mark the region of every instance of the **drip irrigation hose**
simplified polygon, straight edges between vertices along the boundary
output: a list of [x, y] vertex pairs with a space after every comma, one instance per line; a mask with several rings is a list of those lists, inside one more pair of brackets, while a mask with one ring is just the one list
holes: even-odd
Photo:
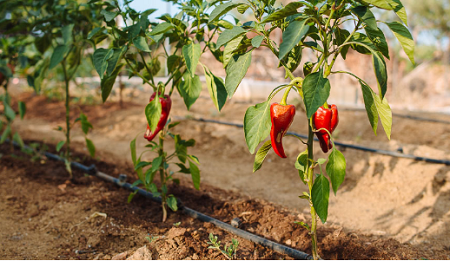
[[[400, 152], [391, 151], [372, 148], [356, 145], [339, 142], [335, 141], [335, 145], [340, 146], [344, 148], [348, 148], [363, 151], [376, 153], [389, 156], [403, 158], [411, 159], [417, 161], [421, 161], [438, 164], [443, 164], [449, 166], [450, 164], [450, 160], [444, 160], [431, 158], [412, 155], [408, 154], [404, 154]], [[224, 122], [216, 120], [199, 118], [182, 118], [185, 119], [210, 123], [214, 123], [218, 124], [238, 127], [243, 129], [243, 125], [229, 122]], [[309, 138], [305, 135], [288, 131], [287, 134], [293, 135], [305, 139]], [[315, 136], [314, 139], [315, 141], [319, 141]]]
[[[220, 228], [236, 235], [240, 237], [273, 250], [281, 254], [285, 254], [295, 259], [304, 260], [313, 260], [312, 256], [304, 252], [294, 249], [259, 236], [238, 228], [236, 228], [231, 225], [214, 218], [192, 209], [183, 205], [181, 201], [178, 199], [177, 204], [179, 209], [184, 213], [189, 216], [202, 221], [211, 223]], [[77, 162], [71, 162], [70, 166], [80, 170], [92, 176], [95, 176], [106, 181], [113, 183], [121, 187], [137, 193], [156, 202], [161, 203], [161, 198], [155, 196], [151, 193], [145, 190], [132, 185], [126, 182], [127, 176], [123, 174], [120, 174], [119, 178], [115, 178], [96, 169], [95, 165], [86, 166]], [[64, 158], [58, 156], [48, 152], [44, 152], [44, 155], [48, 158], [52, 160], [65, 162]], [[13, 143], [15, 147], [22, 148], [18, 143], [14, 142]], [[28, 149], [33, 149], [25, 145], [23, 148]]]

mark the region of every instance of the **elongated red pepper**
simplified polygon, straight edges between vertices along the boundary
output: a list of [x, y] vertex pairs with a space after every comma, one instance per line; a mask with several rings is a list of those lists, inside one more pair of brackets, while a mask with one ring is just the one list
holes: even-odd
[[276, 154], [282, 158], [286, 158], [286, 157], [282, 143], [282, 138], [285, 134], [293, 121], [295, 114], [295, 105], [281, 105], [277, 103], [273, 103], [270, 108], [270, 113], [272, 125], [270, 134], [272, 146]]
[[[164, 95], [164, 97], [159, 97], [162, 109], [160, 119], [157, 125], [157, 127], [153, 133], [151, 131], [149, 125], [147, 125], [147, 128], [145, 133], [144, 136], [148, 141], [152, 141], [157, 134], [165, 127], [171, 107], [172, 102], [170, 96], [168, 95]], [[156, 93], [153, 93], [149, 101], [150, 102], [155, 99]]]
[[[319, 132], [316, 132], [316, 136], [318, 137], [322, 151], [326, 154], [333, 146], [331, 142], [330, 143], [330, 138], [329, 133], [333, 133], [339, 121], [338, 115], [338, 111], [336, 105], [329, 105], [330, 108], [327, 109], [322, 106], [319, 108], [313, 116], [313, 121], [315, 128]], [[318, 129], [323, 129], [321, 128], [328, 130], [328, 132], [324, 130], [320, 130]]]

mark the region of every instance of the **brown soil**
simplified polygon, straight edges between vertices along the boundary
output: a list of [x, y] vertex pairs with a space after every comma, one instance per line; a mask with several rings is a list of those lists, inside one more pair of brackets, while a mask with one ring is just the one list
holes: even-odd
[[[1, 182], [0, 203], [2, 251], [0, 258], [69, 259], [107, 259], [125, 251], [129, 254], [146, 243], [153, 254], [153, 258], [166, 259], [212, 259], [223, 258], [220, 253], [207, 249], [208, 233], [215, 233], [222, 242], [230, 243], [233, 236], [213, 226], [189, 218], [179, 213], [170, 214], [168, 222], [162, 223], [158, 204], [136, 197], [130, 204], [126, 203], [128, 192], [78, 172], [75, 182], [66, 184], [67, 175], [62, 164], [47, 161], [44, 165], [31, 162], [23, 156], [19, 158], [9, 156], [8, 147], [2, 146], [0, 172], [5, 182]], [[337, 197], [330, 196], [329, 222], [318, 227], [321, 256], [326, 259], [450, 259], [449, 229], [450, 187], [449, 167], [351, 150], [344, 150], [347, 161], [347, 177]], [[202, 182], [201, 191], [195, 191], [191, 186], [189, 177], [181, 177], [181, 185], [170, 188], [188, 206], [228, 222], [235, 217], [240, 217], [246, 230], [310, 253], [310, 240], [305, 230], [292, 222], [308, 219], [307, 204], [296, 197], [305, 189], [291, 168], [299, 147], [287, 138], [285, 144], [288, 160], [282, 160], [270, 153], [262, 169], [255, 174], [251, 173], [253, 157], [247, 150], [241, 128], [183, 120], [175, 129], [186, 139], [195, 138], [198, 144], [190, 151], [201, 160]], [[336, 136], [339, 141], [392, 150], [402, 147], [406, 153], [438, 158], [446, 158], [450, 141], [447, 137], [450, 125], [435, 123], [418, 122], [394, 117], [392, 141], [388, 143], [380, 128], [378, 136], [374, 136], [363, 112], [342, 110]], [[116, 176], [120, 173], [131, 175], [129, 142], [146, 127], [143, 107], [146, 97], [135, 98], [135, 104], [127, 103], [123, 110], [115, 103], [93, 106], [79, 106], [93, 124], [95, 129], [89, 135], [99, 151], [96, 158], [104, 161], [95, 164], [102, 171]], [[44, 140], [52, 147], [64, 136], [54, 128], [64, 125], [63, 104], [25, 94], [18, 97], [27, 103], [28, 111], [24, 121], [16, 121], [14, 126], [25, 139]], [[208, 100], [201, 97], [191, 110], [189, 116], [210, 118], [241, 123], [247, 104], [229, 102], [219, 115], [214, 110], [206, 111], [202, 107], [213, 108]], [[238, 259], [270, 259], [287, 258], [239, 238]], [[82, 153], [86, 153], [81, 130], [76, 126], [73, 133], [74, 146]], [[185, 109], [181, 99], [175, 97], [171, 116], [184, 117]], [[305, 126], [294, 124], [292, 130], [305, 133]], [[106, 213], [107, 217], [88, 218], [95, 212]], [[140, 138], [137, 144], [141, 152], [145, 143]], [[96, 251], [91, 253], [76, 254], [75, 250]], [[302, 116], [296, 116], [296, 122], [306, 122]], [[144, 238], [152, 236], [156, 239], [151, 243]], [[79, 154], [78, 158], [82, 160], [86, 157]], [[172, 224], [182, 222], [177, 228]]]

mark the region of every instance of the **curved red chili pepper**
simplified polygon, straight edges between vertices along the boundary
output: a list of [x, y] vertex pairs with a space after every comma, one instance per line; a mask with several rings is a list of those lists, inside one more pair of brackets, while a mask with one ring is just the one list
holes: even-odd
[[[330, 138], [329, 133], [333, 133], [339, 121], [338, 112], [336, 105], [329, 105], [330, 109], [327, 109], [322, 106], [319, 108], [313, 116], [313, 122], [316, 130], [317, 128], [316, 136], [318, 137], [322, 151], [326, 154], [333, 146], [331, 142], [330, 143]], [[319, 129], [323, 129], [322, 128], [327, 130], [320, 130]]]
[[276, 154], [282, 158], [286, 158], [286, 157], [282, 143], [282, 138], [285, 134], [293, 121], [295, 114], [295, 105], [281, 105], [277, 103], [273, 103], [270, 108], [270, 113], [272, 125], [270, 134], [272, 146]]
[[[152, 141], [157, 134], [164, 128], [168, 118], [171, 107], [172, 102], [170, 96], [168, 95], [164, 95], [164, 97], [159, 97], [162, 109], [160, 119], [154, 132], [152, 133], [149, 126], [148, 124], [147, 127], [144, 137], [149, 141]], [[153, 93], [149, 100], [150, 103], [155, 98], [156, 94], [157, 93]]]

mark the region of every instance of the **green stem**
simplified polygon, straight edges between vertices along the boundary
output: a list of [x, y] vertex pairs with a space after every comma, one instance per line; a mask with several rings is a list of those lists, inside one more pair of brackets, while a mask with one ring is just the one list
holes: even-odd
[[308, 184], [310, 198], [309, 203], [310, 203], [311, 223], [310, 233], [312, 242], [312, 253], [314, 260], [321, 259], [318, 255], [317, 236], [316, 230], [317, 226], [317, 216], [312, 201], [312, 189], [314, 182], [314, 167], [313, 144], [313, 139], [314, 135], [312, 125], [312, 118], [308, 120], [308, 140], [307, 145], [308, 149], [307, 172], [307, 186]]
[[[164, 138], [160, 133], [159, 137], [159, 141], [160, 145], [158, 152], [159, 156], [163, 158], [163, 160], [159, 169], [160, 175], [161, 185], [161, 187], [162, 189], [166, 184], [166, 180], [164, 167], [166, 159], [165, 160], [164, 153], [164, 147], [163, 149], [164, 142]], [[162, 222], [165, 222], [167, 218], [166, 201], [166, 193], [165, 195], [163, 188], [161, 195], [163, 215]]]
[[65, 84], [65, 89], [66, 97], [65, 101], [66, 117], [66, 150], [65, 154], [66, 160], [70, 161], [69, 156], [70, 158], [70, 106], [70, 99], [69, 84], [69, 80], [65, 64], [65, 61], [63, 61], [62, 64], [64, 76]]

